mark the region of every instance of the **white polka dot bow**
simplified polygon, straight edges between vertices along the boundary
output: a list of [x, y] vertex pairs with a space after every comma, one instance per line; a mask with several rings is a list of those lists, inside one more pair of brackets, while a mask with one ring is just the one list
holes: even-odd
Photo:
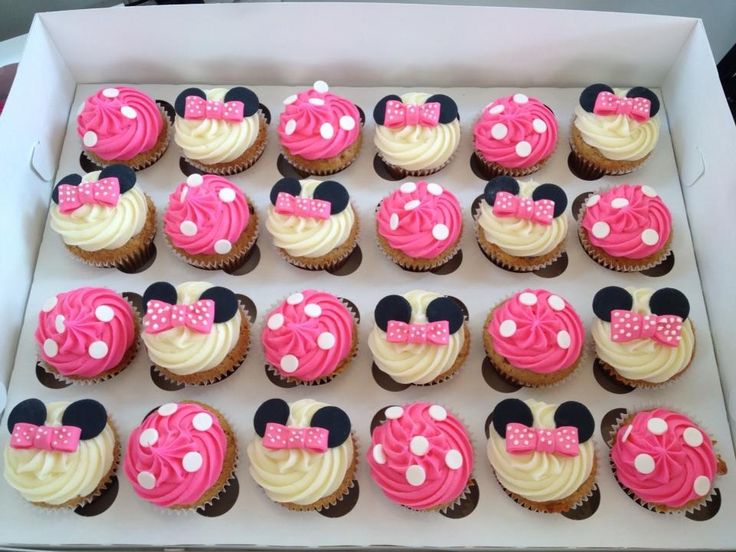
[[428, 323], [420, 323], [410, 324], [400, 321], [390, 320], [387, 325], [387, 341], [393, 343], [407, 343], [424, 344], [445, 345], [449, 343], [449, 322], [444, 320]]
[[651, 102], [648, 98], [638, 97], [631, 98], [619, 96], [610, 92], [604, 91], [597, 95], [593, 113], [601, 115], [610, 115], [621, 114], [629, 117], [639, 122], [646, 122], [650, 117]]
[[278, 423], [270, 422], [266, 425], [266, 429], [263, 438], [263, 447], [273, 450], [292, 449], [296, 448], [303, 449], [314, 452], [325, 452], [328, 448], [329, 430], [319, 427], [303, 427], [305, 428], [286, 426]]
[[325, 220], [330, 218], [331, 212], [331, 203], [328, 201], [310, 198], [305, 198], [288, 194], [289, 193], [281, 192], [277, 196], [276, 205], [275, 203], [274, 211], [280, 214], [294, 215], [300, 217], [313, 218]]
[[621, 343], [639, 339], [651, 339], [662, 345], [676, 348], [681, 340], [681, 334], [683, 319], [675, 315], [664, 315], [660, 316], [653, 314], [642, 315], [632, 311], [624, 310], [612, 310], [611, 315], [610, 336], [613, 341]]
[[421, 104], [408, 104], [395, 100], [391, 100], [386, 103], [386, 108], [384, 122], [384, 126], [391, 128], [409, 126], [415, 126], [419, 125], [427, 127], [436, 127], [439, 121], [441, 106], [439, 102], [432, 102]]
[[240, 101], [223, 102], [212, 100], [206, 100], [198, 96], [187, 96], [185, 102], [185, 107], [184, 118], [194, 120], [209, 119], [222, 120], [230, 122], [241, 122], [244, 118], [244, 103]]
[[92, 204], [108, 206], [113, 206], [117, 205], [120, 195], [119, 179], [114, 177], [108, 177], [98, 181], [84, 182], [76, 186], [67, 184], [60, 185], [58, 188], [58, 199], [59, 211], [65, 214], [69, 213], [86, 204]]
[[191, 304], [170, 304], [162, 301], [152, 300], [148, 301], [146, 314], [143, 319], [144, 332], [152, 334], [159, 333], [175, 327], [184, 327], [199, 333], [209, 333], [213, 327], [215, 311], [215, 302], [209, 299], [204, 299]]
[[10, 447], [17, 449], [32, 449], [48, 451], [73, 452], [77, 450], [81, 434], [81, 428], [74, 426], [49, 426], [45, 425], [39, 426], [28, 423], [19, 422], [14, 425], [10, 441]]
[[533, 452], [541, 452], [566, 456], [577, 456], [579, 452], [578, 429], [573, 426], [564, 426], [556, 428], [531, 428], [519, 423], [509, 423], [506, 427], [505, 443], [507, 452], [514, 454], [523, 454]]
[[535, 201], [530, 198], [517, 196], [507, 192], [498, 192], [495, 197], [494, 205], [492, 210], [494, 215], [501, 217], [514, 217], [527, 220], [544, 225], [550, 225], [553, 221], [555, 201], [548, 199], [543, 199]]

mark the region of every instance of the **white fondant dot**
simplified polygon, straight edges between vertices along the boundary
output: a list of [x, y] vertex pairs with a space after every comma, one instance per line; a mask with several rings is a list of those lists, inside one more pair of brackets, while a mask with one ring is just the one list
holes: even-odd
[[697, 477], [694, 481], [693, 486], [693, 490], [697, 495], [701, 497], [706, 495], [710, 492], [711, 484], [710, 480], [706, 475], [702, 475]]
[[284, 316], [280, 313], [276, 313], [268, 318], [267, 324], [268, 328], [272, 330], [277, 330], [283, 326], [284, 322]]
[[659, 240], [659, 235], [657, 231], [653, 229], [649, 228], [642, 232], [641, 237], [642, 242], [646, 245], [651, 246], [655, 245]]
[[683, 435], [684, 442], [691, 447], [698, 447], [704, 442], [703, 433], [696, 428], [692, 427], [689, 427], [684, 430]]
[[213, 424], [213, 417], [208, 413], [204, 412], [200, 412], [194, 416], [192, 420], [192, 424], [195, 429], [199, 431], [208, 431]]
[[55, 296], [46, 300], [42, 308], [43, 312], [49, 312], [54, 309], [58, 302], [58, 298]]
[[98, 340], [91, 343], [88, 349], [88, 353], [91, 358], [96, 359], [101, 359], [105, 357], [108, 353], [109, 349], [108, 345], [103, 341]]
[[650, 473], [654, 471], [655, 467], [655, 463], [653, 457], [646, 453], [640, 453], [635, 457], [634, 464], [636, 470], [640, 473], [645, 475]]
[[352, 116], [348, 115], [344, 115], [339, 119], [339, 124], [340, 128], [346, 131], [349, 131], [354, 129], [356, 125], [356, 121]]
[[404, 209], [408, 211], [416, 208], [421, 204], [420, 200], [416, 199], [408, 202], [404, 204]]
[[531, 154], [532, 148], [531, 144], [526, 141], [521, 141], [516, 144], [515, 151], [518, 156], [523, 158], [527, 157]]
[[108, 98], [114, 98], [118, 96], [119, 94], [119, 90], [115, 88], [109, 87], [111, 88], [105, 88], [102, 92], [103, 96], [107, 97]]
[[184, 470], [190, 473], [196, 472], [202, 467], [203, 463], [203, 458], [200, 452], [192, 451], [185, 454], [182, 460], [182, 466]]
[[416, 191], [417, 187], [415, 182], [404, 182], [400, 187], [400, 191], [403, 193], [412, 193]]
[[284, 131], [286, 135], [291, 135], [295, 132], [297, 125], [296, 120], [292, 119], [288, 121], [287, 121], [284, 128]]
[[291, 305], [296, 305], [301, 303], [304, 299], [303, 293], [297, 292], [288, 296], [286, 302]]
[[657, 197], [658, 194], [655, 189], [649, 186], [645, 185], [644, 184], [641, 188], [642, 193], [647, 196], [652, 198]]
[[660, 435], [664, 434], [667, 430], [668, 426], [667, 422], [663, 419], [658, 417], [652, 417], [647, 422], [647, 428], [649, 432], [655, 435]]
[[58, 333], [63, 333], [65, 330], [65, 317], [61, 314], [57, 314], [54, 321], [55, 328]]
[[429, 448], [429, 442], [426, 437], [422, 436], [414, 436], [410, 442], [410, 449], [412, 453], [418, 456], [423, 456], [428, 452]]
[[585, 202], [586, 206], [589, 207], [596, 205], [600, 200], [600, 195], [598, 194], [593, 194], [588, 197]]
[[502, 337], [511, 337], [516, 332], [517, 326], [514, 321], [509, 319], [510, 320], [505, 320], [501, 323], [499, 327], [499, 331]]
[[43, 345], [43, 349], [46, 356], [50, 358], [55, 357], [58, 353], [58, 344], [52, 339], [49, 338], [44, 341]]
[[491, 129], [491, 137], [497, 140], [500, 140], [506, 137], [508, 133], [508, 129], [506, 125], [502, 123], [495, 123]]
[[232, 244], [229, 240], [225, 239], [221, 239], [216, 241], [214, 245], [214, 249], [217, 254], [224, 255], [228, 253], [232, 250]]
[[513, 96], [513, 100], [515, 103], [522, 104], [527, 103], [529, 99], [525, 94], [521, 93], [517, 93]]
[[564, 349], [568, 349], [571, 344], [571, 338], [570, 333], [565, 330], [560, 330], [557, 335], [557, 343], [560, 348]]
[[331, 123], [326, 122], [321, 125], [320, 130], [320, 134], [323, 139], [331, 139], [334, 135], [334, 128]]
[[443, 192], [443, 188], [439, 184], [433, 183], [429, 183], [426, 188], [427, 192], [432, 195], [437, 196], [441, 196]]
[[308, 303], [304, 308], [304, 313], [308, 316], [312, 318], [318, 317], [323, 313], [321, 308], [318, 304], [312, 303]]
[[459, 469], [463, 464], [463, 458], [460, 452], [455, 449], [451, 449], [446, 453], [445, 458], [445, 463], [447, 467], [453, 470]]
[[391, 406], [385, 410], [385, 415], [387, 419], [400, 419], [403, 414], [403, 408], [400, 406]]
[[503, 112], [505, 108], [504, 104], [499, 104], [494, 106], [489, 109], [489, 113], [494, 114], [499, 114]]
[[138, 474], [136, 479], [139, 485], [143, 488], [147, 490], [153, 489], [156, 484], [156, 478], [151, 472], [143, 471]]
[[532, 306], [536, 304], [538, 300], [537, 296], [533, 293], [529, 292], [520, 293], [519, 300], [523, 305]]
[[121, 114], [125, 117], [131, 119], [135, 119], [137, 116], [137, 111], [133, 108], [129, 106], [122, 106], [120, 109]]
[[281, 358], [280, 364], [280, 368], [285, 372], [292, 373], [297, 370], [299, 366], [299, 362], [296, 356], [288, 354]]
[[535, 118], [532, 124], [534, 131], [540, 134], [541, 134], [547, 131], [547, 125], [545, 121], [541, 119], [537, 118]]
[[197, 226], [193, 221], [189, 220], [181, 221], [180, 227], [180, 231], [186, 236], [193, 236], [197, 234]]
[[171, 415], [177, 411], [178, 407], [177, 403], [166, 403], [159, 407], [157, 411], [159, 415], [163, 416], [167, 416]]
[[139, 442], [140, 446], [147, 447], [151, 446], [157, 442], [159, 436], [158, 431], [154, 428], [148, 428], [141, 432], [139, 436]]
[[408, 467], [405, 473], [405, 476], [408, 483], [413, 486], [421, 486], [425, 482], [426, 478], [426, 472], [421, 466], [417, 465], [413, 465]]
[[230, 188], [222, 188], [218, 194], [219, 199], [224, 202], [227, 203], [233, 202], [236, 198], [236, 193], [234, 189]]
[[99, 305], [95, 310], [95, 316], [99, 321], [103, 322], [107, 322], [111, 321], [114, 317], [114, 313], [113, 309], [109, 306], [105, 305]]
[[322, 106], [326, 103], [325, 102], [322, 98], [310, 98], [308, 101], [310, 104], [318, 106]]
[[94, 131], [87, 131], [83, 136], [83, 144], [88, 147], [92, 147], [96, 145], [98, 138]]
[[327, 83], [322, 80], [318, 80], [314, 82], [313, 86], [314, 90], [320, 93], [326, 93], [329, 91], [329, 87]]
[[556, 295], [550, 295], [547, 300], [548, 305], [555, 311], [561, 311], [565, 309], [565, 301], [560, 296]]
[[614, 198], [611, 202], [611, 207], [616, 208], [614, 209], [619, 209], [627, 206], [629, 203], [628, 199], [620, 197], [616, 198]]
[[610, 226], [604, 221], [597, 221], [592, 227], [591, 231], [592, 231], [593, 236], [599, 239], [602, 239], [608, 236], [610, 232]]
[[386, 463], [386, 458], [383, 450], [383, 446], [380, 444], [376, 444], [372, 450], [372, 455], [374, 460], [377, 464], [382, 465]]
[[390, 216], [389, 223], [389, 225], [391, 230], [395, 230], [398, 228], [399, 224], [399, 219], [398, 214], [394, 213]]
[[318, 336], [317, 343], [318, 347], [323, 350], [329, 350], [333, 348], [336, 343], [336, 339], [334, 335], [330, 332], [323, 332]]
[[289, 105], [295, 102], [298, 98], [299, 97], [295, 94], [292, 94], [283, 100], [283, 104], [285, 105]]
[[197, 173], [193, 173], [187, 177], [186, 182], [189, 186], [195, 187], [201, 185], [203, 182], [203, 177], [201, 174]]
[[439, 223], [435, 225], [432, 230], [432, 235], [436, 240], [441, 241], [446, 240], [449, 236], [450, 232], [448, 227], [444, 224]]
[[447, 412], [445, 408], [439, 405], [432, 405], [429, 409], [429, 413], [430, 417], [436, 421], [444, 421], [447, 417]]

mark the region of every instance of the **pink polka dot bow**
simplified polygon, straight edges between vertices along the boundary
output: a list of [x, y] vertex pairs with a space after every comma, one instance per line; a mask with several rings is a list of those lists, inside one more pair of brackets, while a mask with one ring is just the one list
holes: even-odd
[[320, 219], [324, 220], [329, 219], [331, 212], [331, 203], [328, 201], [316, 199], [294, 196], [284, 192], [280, 192], [277, 196], [275, 207], [275, 212], [281, 214], [294, 215], [300, 217], [304, 217]]
[[419, 125], [427, 127], [436, 127], [439, 121], [441, 106], [439, 102], [432, 102], [421, 104], [408, 104], [395, 100], [389, 100], [386, 104], [384, 122], [384, 126], [391, 128], [395, 127], [414, 126]]
[[632, 311], [624, 310], [612, 310], [611, 314], [610, 337], [615, 342], [626, 342], [638, 339], [651, 339], [662, 345], [676, 348], [681, 340], [681, 334], [683, 319], [675, 315], [665, 315], [659, 316], [654, 314], [642, 315]]
[[593, 113], [601, 115], [612, 115], [621, 114], [630, 117], [639, 122], [646, 122], [650, 117], [651, 102], [648, 98], [638, 97], [631, 98], [619, 96], [610, 92], [604, 91], [597, 95]]
[[209, 333], [214, 325], [215, 304], [212, 300], [206, 299], [190, 304], [171, 304], [156, 300], [150, 300], [147, 305], [147, 312], [143, 319], [144, 331], [151, 334], [159, 333], [177, 327], [184, 327], [199, 333]]
[[541, 452], [566, 456], [577, 456], [579, 452], [578, 429], [573, 426], [564, 426], [552, 429], [546, 428], [531, 428], [519, 423], [509, 423], [506, 427], [506, 435], [505, 440], [507, 453], [516, 454], [523, 454], [533, 452]]
[[241, 122], [244, 118], [244, 103], [240, 101], [221, 102], [214, 100], [206, 100], [198, 96], [187, 96], [185, 102], [184, 118], [193, 120], [208, 119], [222, 120], [230, 122]]
[[535, 201], [530, 198], [517, 196], [507, 192], [498, 192], [495, 197], [493, 208], [493, 212], [496, 216], [503, 217], [514, 217], [531, 221], [539, 224], [550, 225], [554, 217], [554, 211], [555, 201], [548, 199], [542, 199]]
[[120, 195], [120, 191], [119, 180], [113, 176], [96, 181], [79, 183], [79, 185], [73, 185], [63, 184], [58, 187], [58, 203], [60, 212], [66, 214], [74, 211], [78, 208], [86, 204], [109, 206], [113, 206], [117, 205]]
[[387, 340], [392, 343], [405, 343], [426, 344], [445, 345], [449, 343], [449, 323], [445, 320], [428, 323], [422, 323], [410, 324], [400, 321], [390, 320], [387, 325]]
[[70, 452], [74, 452], [77, 450], [81, 434], [81, 428], [74, 426], [49, 426], [45, 425], [39, 426], [28, 423], [19, 422], [14, 425], [11, 437], [10, 444], [11, 448], [20, 449], [34, 449], [47, 451]]
[[294, 449], [303, 449], [315, 452], [325, 452], [328, 448], [329, 430], [319, 427], [292, 427], [273, 422], [269, 422], [266, 426], [266, 428], [263, 438], [263, 447], [273, 450]]

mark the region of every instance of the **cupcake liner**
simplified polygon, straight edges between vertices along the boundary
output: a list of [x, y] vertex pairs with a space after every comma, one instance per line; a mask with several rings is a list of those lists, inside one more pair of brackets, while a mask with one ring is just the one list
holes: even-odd
[[458, 147], [456, 149], [446, 162], [439, 166], [434, 168], [417, 170], [408, 170], [392, 164], [385, 159], [382, 153], [378, 150], [378, 154], [382, 161], [392, 173], [402, 178], [407, 177], [419, 177], [432, 175], [440, 171], [452, 162], [456, 157]]
[[530, 175], [538, 171], [544, 167], [557, 150], [557, 144], [555, 148], [544, 158], [534, 165], [529, 167], [519, 168], [504, 167], [497, 163], [486, 160], [480, 151], [474, 148], [474, 152], [488, 174], [493, 177], [500, 176], [522, 177]]
[[[282, 152], [288, 163], [301, 172], [314, 176], [326, 176], [335, 174], [349, 167], [357, 158], [362, 148], [362, 130], [357, 140], [337, 156], [328, 161], [339, 160], [342, 155], [355, 146], [355, 151], [345, 158], [344, 162], [328, 169], [318, 169], [313, 166], [309, 166], [301, 163], [284, 148], [282, 148]], [[325, 159], [320, 161], [326, 162], [329, 160]]]

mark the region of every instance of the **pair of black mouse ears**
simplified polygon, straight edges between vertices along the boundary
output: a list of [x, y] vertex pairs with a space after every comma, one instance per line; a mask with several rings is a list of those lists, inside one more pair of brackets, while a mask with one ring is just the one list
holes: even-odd
[[[214, 322], [219, 323], [226, 322], [234, 317], [238, 310], [238, 300], [234, 293], [229, 289], [218, 286], [213, 286], [202, 292], [198, 300], [212, 300], [215, 305], [215, 311]], [[171, 283], [162, 281], [151, 284], [145, 291], [143, 297], [143, 303], [144, 315], [146, 314], [149, 300], [158, 300], [173, 305], [177, 304], [178, 296], [176, 289]]]
[[[447, 124], [459, 118], [459, 113], [457, 105], [453, 99], [446, 95], [442, 94], [435, 94], [426, 99], [425, 103], [440, 103], [439, 124]], [[394, 94], [388, 95], [381, 99], [376, 105], [373, 112], [373, 117], [375, 122], [380, 125], [384, 125], [387, 102], [394, 101], [403, 102], [400, 96]]]
[[[254, 115], [260, 108], [259, 98], [253, 91], [245, 87], [233, 87], [227, 91], [224, 97], [224, 102], [239, 101], [243, 103], [244, 107], [244, 116], [247, 117]], [[176, 114], [184, 118], [186, 105], [186, 98], [190, 96], [195, 96], [207, 100], [205, 91], [199, 88], [193, 87], [184, 90], [176, 98], [174, 106]]]
[[[606, 84], [598, 83], [586, 87], [582, 92], [579, 98], [579, 103], [584, 110], [592, 113], [598, 96], [602, 92], [607, 92], [615, 94], [613, 88]], [[660, 109], [660, 103], [658, 98], [654, 92], [648, 88], [640, 86], [630, 88], [626, 94], [626, 98], [635, 98], [639, 97], [644, 98], [650, 101], [650, 109], [649, 116], [654, 117]]]
[[[380, 300], [374, 310], [374, 317], [376, 325], [386, 333], [389, 321], [399, 321], [409, 324], [412, 316], [412, 306], [406, 298], [400, 295], [389, 295]], [[445, 296], [434, 299], [427, 305], [425, 314], [429, 322], [448, 321], [449, 334], [454, 334], [462, 327], [465, 320], [463, 312], [457, 302], [450, 297]]]
[[[321, 182], [312, 192], [312, 199], [326, 201], [330, 203], [330, 214], [335, 215], [345, 210], [349, 203], [350, 197], [346, 188], [338, 182], [330, 180]], [[296, 197], [300, 196], [302, 189], [300, 181], [293, 178], [283, 178], [276, 182], [270, 191], [270, 201], [275, 206], [279, 193], [284, 193]]]
[[[663, 316], [668, 315], [678, 316], [684, 320], [688, 317], [690, 310], [689, 301], [681, 291], [673, 288], [661, 288], [653, 293], [649, 300], [649, 308], [652, 314]], [[625, 289], [617, 286], [609, 286], [598, 291], [595, 295], [593, 301], [593, 311], [598, 318], [607, 322], [611, 322], [611, 311], [616, 310], [631, 310], [634, 302], [632, 295]]]
[[[309, 427], [322, 428], [328, 430], [328, 448], [340, 447], [349, 437], [351, 432], [351, 422], [347, 414], [340, 408], [333, 406], [324, 406], [314, 413], [309, 423]], [[257, 410], [254, 417], [254, 429], [261, 438], [265, 436], [267, 423], [274, 423], [286, 426], [290, 415], [290, 407], [283, 399], [273, 398], [262, 403]]]
[[[73, 426], [81, 429], [80, 440], [92, 439], [99, 435], [107, 425], [108, 415], [103, 405], [92, 399], [83, 399], [70, 403], [64, 411], [61, 420], [62, 426]], [[7, 424], [8, 429], [11, 434], [16, 423], [26, 423], [41, 427], [46, 423], [47, 413], [46, 405], [40, 400], [36, 398], [31, 398], [18, 403], [11, 411], [8, 417]]]
[[[104, 167], [97, 178], [99, 180], [112, 177], [117, 178], [119, 185], [121, 195], [128, 191], [134, 187], [137, 179], [136, 174], [130, 167], [119, 164]], [[82, 182], [82, 175], [76, 173], [72, 173], [63, 177], [54, 187], [52, 193], [52, 200], [58, 205], [59, 186], [64, 185], [79, 186]]]
[[[544, 199], [550, 200], [554, 202], [554, 208], [553, 217], [556, 218], [563, 214], [567, 206], [568, 201], [566, 194], [562, 188], [554, 184], [549, 183], [545, 183], [536, 187], [532, 193], [532, 199], [536, 201]], [[520, 187], [518, 181], [512, 177], [508, 176], [498, 176], [489, 181], [485, 186], [483, 195], [484, 199], [488, 205], [493, 206], [495, 202], [496, 196], [499, 192], [506, 192], [513, 195], [518, 195], [520, 191]]]
[[[560, 404], [555, 411], [554, 416], [555, 428], [570, 426], [577, 428], [578, 432], [578, 442], [583, 443], [592, 437], [595, 429], [595, 422], [591, 413], [585, 405], [576, 401], [567, 401]], [[534, 424], [534, 417], [531, 409], [525, 402], [519, 399], [506, 399], [497, 404], [493, 412], [493, 426], [495, 430], [501, 437], [505, 438], [508, 424], [517, 423], [532, 428]]]

